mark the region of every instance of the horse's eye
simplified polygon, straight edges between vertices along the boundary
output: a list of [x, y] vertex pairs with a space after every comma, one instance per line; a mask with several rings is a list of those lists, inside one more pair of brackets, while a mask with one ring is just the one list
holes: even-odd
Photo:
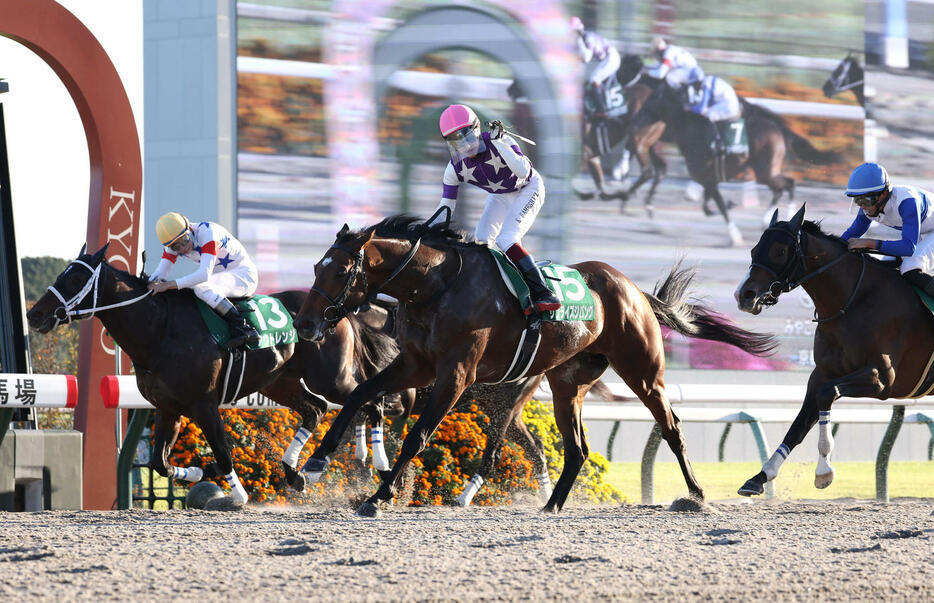
[[348, 273], [349, 272], [345, 269], [342, 268], [337, 271], [336, 276], [339, 277], [345, 277]]

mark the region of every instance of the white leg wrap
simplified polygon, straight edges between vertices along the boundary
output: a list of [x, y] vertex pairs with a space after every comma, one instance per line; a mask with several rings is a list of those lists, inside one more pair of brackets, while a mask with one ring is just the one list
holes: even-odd
[[225, 478], [231, 490], [231, 498], [238, 503], [245, 504], [248, 500], [248, 495], [242, 485], [235, 471], [231, 471]]
[[483, 477], [479, 475], [474, 475], [462, 493], [457, 499], [458, 504], [463, 507], [469, 506], [472, 500], [484, 482]]
[[762, 469], [766, 476], [768, 481], [772, 481], [777, 475], [781, 466], [786, 459], [790, 451], [783, 442], [769, 460], [763, 465]]
[[815, 473], [815, 487], [822, 489], [827, 487], [833, 482], [835, 475], [835, 470], [830, 463], [830, 455], [832, 451], [834, 442], [831, 430], [829, 411], [820, 411], [819, 424], [819, 433], [818, 448], [819, 456]]
[[297, 465], [300, 454], [308, 440], [311, 434], [306, 428], [300, 427], [297, 431], [292, 441], [283, 456], [283, 462], [294, 469]]
[[362, 423], [355, 426], [355, 457], [362, 463], [366, 461], [368, 454], [365, 431], [366, 431], [365, 424]]
[[185, 468], [170, 466], [169, 469], [170, 473], [170, 477], [174, 479], [187, 481], [192, 483], [199, 482], [203, 477], [203, 470], [198, 467], [191, 467]]
[[819, 437], [818, 444], [818, 450], [820, 455], [824, 457], [829, 457], [833, 448], [834, 442], [831, 429], [830, 418], [830, 411], [820, 411], [818, 433]]
[[546, 468], [538, 477], [540, 496], [547, 502], [550, 498], [552, 494], [552, 486], [549, 473]]
[[382, 426], [374, 426], [371, 430], [371, 441], [373, 452], [373, 466], [378, 470], [385, 471], [390, 469], [390, 464], [385, 450], [383, 441], [384, 439]]
[[327, 470], [327, 466], [330, 461], [330, 457], [325, 457], [325, 461], [326, 463], [324, 471], [301, 471], [304, 476], [308, 485], [313, 484], [318, 482]]

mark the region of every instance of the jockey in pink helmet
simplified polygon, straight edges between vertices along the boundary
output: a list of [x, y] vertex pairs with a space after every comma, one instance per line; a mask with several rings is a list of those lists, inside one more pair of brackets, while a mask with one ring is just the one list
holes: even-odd
[[[547, 286], [532, 256], [521, 244], [521, 238], [528, 231], [544, 202], [545, 192], [543, 180], [511, 136], [506, 134], [502, 123], [498, 121], [490, 122], [490, 132], [481, 132], [480, 121], [474, 111], [465, 105], [455, 104], [445, 109], [440, 118], [440, 129], [452, 157], [444, 172], [442, 197], [439, 207], [447, 207], [453, 215], [460, 183], [469, 183], [488, 192], [485, 209], [475, 229], [475, 239], [479, 242], [496, 245], [519, 269], [529, 286], [532, 305], [535, 311], [541, 312], [560, 309], [560, 301]], [[443, 211], [438, 219], [443, 220]]]

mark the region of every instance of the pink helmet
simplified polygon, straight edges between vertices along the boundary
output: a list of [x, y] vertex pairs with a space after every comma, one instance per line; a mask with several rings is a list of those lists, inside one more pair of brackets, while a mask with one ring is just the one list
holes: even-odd
[[441, 115], [440, 120], [440, 128], [442, 136], [446, 137], [450, 134], [465, 127], [478, 127], [480, 122], [474, 111], [465, 105], [457, 104], [448, 106]]
[[580, 18], [576, 16], [572, 16], [570, 20], [570, 26], [573, 31], [580, 32], [584, 32], [584, 27], [582, 22]]

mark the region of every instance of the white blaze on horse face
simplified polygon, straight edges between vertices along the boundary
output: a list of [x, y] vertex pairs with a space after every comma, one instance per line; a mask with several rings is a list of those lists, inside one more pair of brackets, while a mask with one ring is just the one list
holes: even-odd
[[752, 268], [751, 265], [745, 276], [740, 283], [734, 292], [734, 298], [738, 305], [740, 302], [740, 295], [742, 290], [744, 286], [748, 281], [751, 277], [751, 272]]
[[332, 262], [332, 258], [328, 257], [327, 257], [322, 260], [321, 264], [322, 268], [327, 266]]

